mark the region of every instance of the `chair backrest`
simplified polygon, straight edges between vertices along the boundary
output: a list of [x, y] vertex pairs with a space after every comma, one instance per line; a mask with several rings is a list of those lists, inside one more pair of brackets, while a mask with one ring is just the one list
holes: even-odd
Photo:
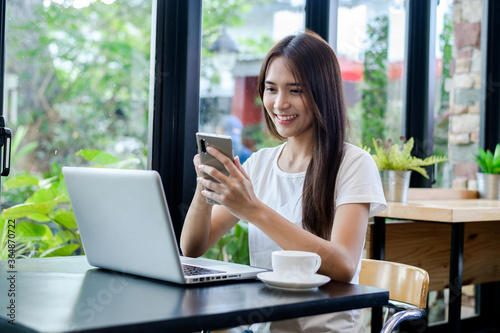
[[401, 302], [417, 306], [422, 309], [426, 309], [427, 294], [428, 296], [429, 274], [424, 270], [414, 266], [398, 263], [386, 261], [369, 259], [362, 259], [362, 265], [359, 277], [359, 284], [377, 287], [389, 290], [389, 296], [390, 300]]

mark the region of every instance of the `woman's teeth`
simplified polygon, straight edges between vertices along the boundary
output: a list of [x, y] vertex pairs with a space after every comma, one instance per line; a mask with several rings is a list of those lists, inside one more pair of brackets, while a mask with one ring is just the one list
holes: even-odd
[[286, 121], [291, 120], [297, 117], [297, 115], [280, 115], [276, 114], [276, 116], [279, 120], [283, 120]]

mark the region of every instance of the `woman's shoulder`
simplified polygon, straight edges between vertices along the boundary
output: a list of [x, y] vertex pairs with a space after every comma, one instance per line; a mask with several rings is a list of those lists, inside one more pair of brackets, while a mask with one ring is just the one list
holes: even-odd
[[344, 145], [344, 159], [346, 159], [367, 158], [367, 157], [371, 158], [371, 156], [368, 152], [361, 148], [350, 143], [345, 142]]
[[349, 143], [344, 143], [344, 155], [342, 160], [341, 169], [365, 170], [371, 169], [378, 172], [377, 167], [370, 153], [359, 147]]

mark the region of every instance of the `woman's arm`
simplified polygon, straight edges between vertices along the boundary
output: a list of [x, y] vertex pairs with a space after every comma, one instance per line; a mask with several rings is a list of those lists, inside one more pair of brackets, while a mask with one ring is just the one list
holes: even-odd
[[321, 256], [322, 262], [319, 272], [337, 281], [350, 282], [355, 274], [360, 256], [362, 251], [368, 223], [369, 203], [341, 204], [336, 211], [330, 241], [324, 239], [311, 233], [292, 223], [268, 207], [256, 210], [256, 214], [249, 221], [260, 229], [284, 250], [297, 250], [314, 252]]
[[327, 241], [292, 223], [256, 198], [249, 178], [240, 166], [232, 163], [230, 159], [215, 150], [209, 152], [221, 161], [229, 172], [229, 176], [224, 175], [215, 169], [208, 166], [200, 166], [200, 170], [209, 174], [221, 183], [217, 183], [203, 179], [199, 182], [215, 191], [202, 191], [202, 195], [209, 197], [223, 204], [231, 214], [256, 226], [282, 248], [286, 250], [299, 250], [315, 252], [321, 256], [322, 262], [320, 273], [327, 275], [338, 281], [350, 282], [355, 273], [365, 237], [368, 222], [369, 210], [369, 204], [347, 204], [337, 207], [334, 219], [331, 241]]
[[[207, 251], [237, 223], [238, 219], [231, 214], [223, 206], [208, 204], [205, 197], [201, 193], [203, 186], [198, 183], [195, 193], [184, 222], [180, 240], [180, 246], [182, 251], [185, 256], [196, 257], [203, 255]], [[197, 170], [200, 163], [199, 159], [199, 155], [196, 155], [193, 161]]]

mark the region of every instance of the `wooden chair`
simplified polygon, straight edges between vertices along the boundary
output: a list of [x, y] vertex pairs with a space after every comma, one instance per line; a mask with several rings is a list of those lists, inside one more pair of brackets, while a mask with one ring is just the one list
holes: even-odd
[[429, 275], [425, 270], [409, 265], [398, 263], [379, 260], [367, 259], [363, 259], [359, 279], [359, 284], [372, 286], [389, 290], [389, 307], [395, 308], [397, 312], [386, 321], [382, 328], [382, 333], [392, 332], [402, 321], [413, 319], [419, 319], [425, 317], [426, 313], [425, 309], [427, 300], [429, 280]]

